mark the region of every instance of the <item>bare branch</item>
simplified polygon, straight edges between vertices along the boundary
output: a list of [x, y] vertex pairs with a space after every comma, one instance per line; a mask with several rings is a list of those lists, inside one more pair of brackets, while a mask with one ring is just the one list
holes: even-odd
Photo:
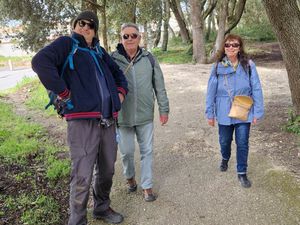
[[104, 11], [104, 6], [101, 5], [92, 1], [93, 0], [83, 0], [86, 2], [92, 5], [98, 9], [100, 11]]

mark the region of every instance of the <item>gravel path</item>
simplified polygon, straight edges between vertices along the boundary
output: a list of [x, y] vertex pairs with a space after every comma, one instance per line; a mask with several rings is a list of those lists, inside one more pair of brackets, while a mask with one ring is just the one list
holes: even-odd
[[[170, 102], [171, 113], [167, 126], [160, 126], [157, 114], [155, 120], [154, 168], [154, 190], [158, 194], [158, 198], [155, 202], [147, 203], [143, 201], [140, 187], [136, 193], [126, 194], [126, 183], [122, 175], [121, 163], [118, 157], [116, 165], [116, 171], [112, 193], [112, 207], [117, 211], [121, 212], [125, 217], [124, 225], [203, 225], [247, 225], [293, 225], [300, 224], [300, 155], [299, 140], [296, 136], [283, 132], [281, 128], [287, 117], [287, 112], [291, 104], [290, 94], [286, 72], [284, 68], [258, 68], [263, 88], [267, 113], [264, 121], [252, 128], [250, 142], [249, 177], [254, 185], [249, 189], [241, 188], [237, 180], [235, 169], [235, 150], [229, 165], [229, 170], [225, 173], [219, 172], [218, 167], [220, 159], [218, 143], [217, 128], [212, 128], [207, 125], [204, 115], [206, 86], [211, 65], [188, 65], [161, 65], [165, 75], [166, 86]], [[60, 137], [65, 131], [65, 124], [54, 118], [50, 118], [45, 121], [41, 116], [33, 116], [26, 110], [19, 107], [17, 111], [37, 121], [42, 121], [52, 137]], [[95, 225], [106, 224], [89, 218], [90, 224]], [[22, 100], [19, 96], [9, 99], [17, 103]], [[139, 167], [139, 154], [137, 151], [136, 156], [136, 169]], [[140, 173], [139, 168], [137, 173], [137, 180]], [[56, 124], [61, 124], [58, 130]]]
[[[233, 225], [242, 224], [261, 225], [288, 224], [293, 225], [300, 224], [300, 183], [292, 178], [287, 185], [296, 185], [298, 192], [294, 193], [298, 202], [288, 201], [293, 195], [281, 184], [281, 177], [290, 177], [290, 173], [282, 165], [279, 158], [270, 157], [274, 147], [285, 150], [287, 148], [300, 150], [296, 137], [292, 135], [286, 135], [289, 139], [285, 140], [280, 128], [280, 122], [284, 122], [285, 113], [291, 104], [287, 75], [284, 69], [275, 69], [259, 68], [265, 97], [266, 108], [275, 110], [271, 115], [267, 115], [265, 120], [260, 124], [252, 129], [249, 166], [249, 176], [253, 183], [253, 187], [249, 189], [242, 189], [237, 180], [235, 169], [235, 153], [233, 155], [228, 172], [222, 173], [217, 170], [220, 158], [218, 143], [217, 128], [212, 128], [207, 125], [204, 115], [206, 86], [211, 65], [163, 65], [171, 112], [168, 125], [161, 127], [157, 119], [155, 130], [154, 181], [154, 189], [159, 195], [157, 201], [150, 203], [143, 202], [140, 188], [136, 194], [127, 194], [125, 182], [122, 176], [120, 161], [118, 159], [114, 187], [112, 194], [112, 206], [126, 216], [124, 224], [137, 225], [155, 224], [160, 225], [217, 225], [222, 224]], [[105, 224], [98, 221], [90, 224]], [[280, 180], [272, 178], [278, 174]], [[139, 156], [137, 152], [136, 157], [138, 166]]]

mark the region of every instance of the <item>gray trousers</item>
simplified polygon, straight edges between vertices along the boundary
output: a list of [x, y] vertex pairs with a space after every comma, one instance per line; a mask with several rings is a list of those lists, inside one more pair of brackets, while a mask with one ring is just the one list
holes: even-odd
[[137, 137], [137, 141], [139, 145], [140, 151], [141, 163], [140, 161], [141, 173], [141, 185], [142, 189], [152, 188], [153, 185], [152, 180], [152, 169], [153, 147], [153, 122], [147, 124], [130, 127], [119, 127], [120, 135], [120, 139], [119, 148], [122, 162], [123, 166], [123, 173], [127, 180], [135, 176], [134, 151], [135, 153], [135, 136]]
[[111, 189], [114, 172], [114, 166], [117, 154], [117, 149], [115, 125], [105, 128], [100, 125], [98, 121], [94, 120], [76, 120], [72, 121], [68, 121], [68, 142], [70, 149], [70, 153], [72, 165], [71, 171], [70, 194], [70, 215], [68, 225], [87, 225], [87, 205], [89, 197], [89, 192], [94, 169], [93, 199], [94, 201], [94, 213], [105, 211], [110, 206], [110, 200], [109, 196]]

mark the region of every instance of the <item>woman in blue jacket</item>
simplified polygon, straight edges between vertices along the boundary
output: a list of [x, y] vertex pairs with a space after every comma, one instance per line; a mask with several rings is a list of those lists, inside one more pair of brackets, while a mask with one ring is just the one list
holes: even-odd
[[[246, 188], [251, 187], [251, 183], [247, 177], [247, 166], [249, 147], [249, 136], [251, 123], [255, 125], [263, 116], [264, 112], [262, 89], [255, 64], [248, 58], [244, 50], [244, 43], [239, 35], [228, 34], [224, 40], [221, 49], [217, 55], [216, 62], [212, 67], [211, 74], [208, 83], [206, 101], [206, 117], [210, 126], [214, 126], [217, 119], [219, 130], [219, 141], [221, 150], [222, 160], [220, 166], [220, 171], [225, 172], [228, 168], [228, 164], [231, 154], [231, 144], [233, 137], [233, 132], [235, 132], [235, 140], [237, 148], [236, 154], [238, 179], [242, 186]], [[238, 95], [249, 96], [253, 99], [253, 104], [250, 110], [246, 121], [239, 120], [228, 116], [233, 101], [233, 97]]]

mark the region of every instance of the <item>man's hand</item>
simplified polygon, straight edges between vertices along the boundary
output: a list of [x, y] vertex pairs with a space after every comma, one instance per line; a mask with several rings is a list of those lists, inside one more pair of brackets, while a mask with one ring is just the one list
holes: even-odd
[[213, 118], [211, 119], [206, 120], [208, 121], [208, 125], [213, 126], [215, 126], [215, 119]]
[[168, 115], [160, 115], [160, 119], [161, 125], [165, 125], [168, 121]]
[[121, 104], [124, 100], [125, 99], [123, 94], [119, 93], [119, 97]]
[[57, 111], [57, 113], [61, 116], [63, 116], [65, 112], [66, 107], [69, 110], [73, 109], [74, 107], [72, 103], [70, 98], [69, 97], [65, 98], [62, 98], [58, 96], [54, 102], [54, 106]]

